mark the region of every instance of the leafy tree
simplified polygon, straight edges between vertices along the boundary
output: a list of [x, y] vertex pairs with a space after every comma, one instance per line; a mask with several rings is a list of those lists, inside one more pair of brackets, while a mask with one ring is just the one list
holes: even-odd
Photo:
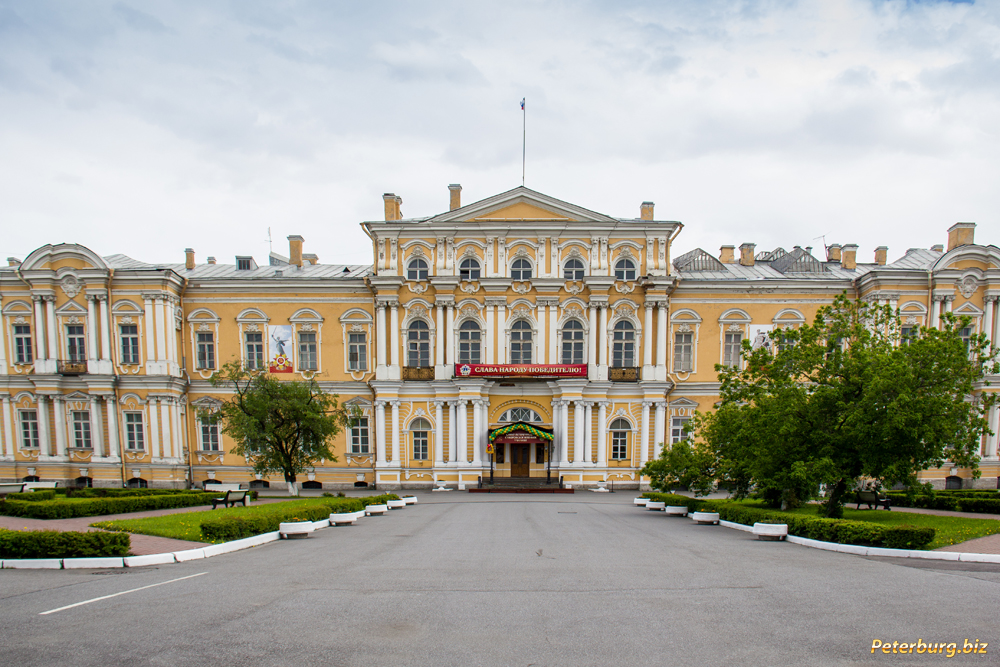
[[668, 447], [663, 446], [660, 455], [655, 459], [648, 461], [639, 473], [650, 478], [650, 487], [665, 493], [682, 486], [694, 491], [697, 495], [707, 495], [712, 489], [712, 477], [711, 473], [713, 460], [710, 453], [702, 443], [693, 443], [690, 439], [686, 438]]
[[997, 394], [974, 392], [985, 387], [984, 376], [1000, 370], [984, 335], [963, 336], [969, 321], [945, 313], [941, 329], [921, 327], [903, 337], [898, 315], [887, 308], [851, 301], [842, 295], [830, 306], [821, 309], [812, 325], [781, 331], [776, 354], [762, 346], [752, 350], [749, 340], [743, 342], [743, 369], [716, 366], [721, 383], [721, 403], [715, 412], [697, 414], [692, 424], [707, 460], [698, 470], [702, 487], [711, 479], [727, 481], [739, 498], [754, 494], [774, 505], [793, 506], [815, 496], [820, 484], [826, 484], [830, 493], [821, 510], [827, 517], [841, 516], [846, 495], [863, 479], [878, 485], [916, 484], [916, 472], [948, 462], [971, 469], [977, 478], [980, 440], [987, 428], [986, 410], [997, 402]]
[[236, 441], [231, 453], [245, 457], [256, 473], [263, 475], [281, 473], [288, 484], [289, 495], [297, 496], [296, 477], [322, 460], [338, 461], [329, 447], [331, 440], [349, 424], [353, 415], [339, 406], [336, 395], [324, 392], [315, 381], [282, 381], [264, 372], [247, 370], [237, 359], [224, 365], [211, 381], [214, 386], [234, 389], [233, 398], [223, 403], [217, 414], [207, 416], [221, 421], [222, 432]]

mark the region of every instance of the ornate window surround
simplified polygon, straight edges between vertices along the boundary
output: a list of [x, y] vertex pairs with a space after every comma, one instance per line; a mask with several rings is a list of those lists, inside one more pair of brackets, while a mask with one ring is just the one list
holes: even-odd
[[[373, 319], [371, 313], [361, 308], [351, 308], [342, 314], [338, 320], [342, 330], [343, 354], [343, 368], [345, 373], [351, 376], [355, 380], [360, 381], [366, 374], [371, 372], [375, 365], [374, 355], [373, 326]], [[349, 333], [365, 333], [366, 345], [366, 365], [369, 371], [350, 371], [349, 366]], [[317, 345], [318, 353], [317, 365], [318, 369], [322, 369], [321, 340], [319, 333], [322, 326], [322, 317], [318, 322], [310, 320], [313, 325], [317, 327]], [[298, 331], [295, 329], [296, 343]], [[291, 318], [295, 321], [297, 313]]]
[[613, 350], [615, 325], [622, 321], [628, 321], [633, 325], [634, 337], [634, 357], [636, 365], [641, 366], [643, 349], [643, 324], [639, 315], [640, 305], [627, 299], [619, 299], [609, 305], [609, 313], [605, 335], [605, 342], [607, 349], [607, 358], [610, 364], [613, 357]]
[[[38, 358], [38, 351], [36, 343], [38, 339], [38, 334], [34, 320], [31, 302], [18, 299], [3, 305], [2, 312], [5, 337], [4, 343], [7, 347], [6, 356], [9, 366], [13, 368], [16, 374], [28, 374], [34, 365], [34, 361]], [[26, 325], [31, 326], [32, 364], [15, 364], [16, 355], [15, 350], [14, 325]]]
[[[698, 368], [698, 348], [700, 329], [703, 320], [697, 312], [687, 307], [670, 313], [668, 348], [668, 372], [677, 374], [680, 380], [686, 380], [689, 376], [697, 373]], [[674, 371], [674, 357], [675, 333], [693, 333], [692, 342], [692, 365], [690, 371]]]
[[511, 361], [511, 335], [514, 323], [522, 319], [530, 324], [532, 336], [532, 364], [539, 364], [540, 354], [545, 342], [540, 340], [539, 325], [535, 315], [535, 304], [523, 299], [516, 299], [508, 305], [508, 314], [503, 326], [504, 359]]
[[[192, 368], [204, 379], [210, 379], [218, 369], [221, 363], [219, 326], [222, 319], [211, 310], [206, 308], [198, 308], [190, 313], [187, 319], [190, 329], [189, 343], [191, 347], [190, 358], [192, 362]], [[210, 332], [214, 334], [215, 355], [216, 367], [212, 369], [195, 369], [197, 357], [197, 336], [198, 332]]]
[[[264, 365], [265, 371], [269, 361], [267, 354], [269, 343], [267, 328], [270, 319], [262, 310], [255, 308], [247, 308], [240, 312], [236, 319], [238, 327], [238, 342], [241, 366], [246, 368], [246, 346], [244, 334], [250, 331], [261, 331], [264, 348]], [[293, 368], [297, 366], [297, 346], [293, 345], [292, 358]]]
[[67, 325], [83, 326], [86, 358], [93, 358], [94, 351], [92, 348], [96, 341], [92, 341], [89, 336], [88, 317], [87, 309], [72, 300], [68, 300], [55, 309], [57, 333], [57, 345], [59, 350], [57, 358], [65, 360], [69, 358]]
[[[723, 313], [719, 318], [719, 363], [724, 363], [725, 334], [738, 332], [742, 334], [742, 340], [746, 340], [750, 338], [750, 327], [752, 320], [750, 316], [745, 310], [738, 308], [730, 308]], [[739, 368], [743, 367], [742, 357], [739, 362]]]
[[[127, 299], [117, 299], [111, 307], [111, 316], [113, 331], [109, 332], [112, 338], [112, 346], [115, 351], [115, 365], [121, 375], [137, 375], [144, 367], [143, 363], [147, 356], [144, 328], [145, 321], [143, 308], [131, 300]], [[131, 325], [136, 325], [140, 351], [138, 364], [124, 364], [121, 342], [120, 328], [122, 324]]]

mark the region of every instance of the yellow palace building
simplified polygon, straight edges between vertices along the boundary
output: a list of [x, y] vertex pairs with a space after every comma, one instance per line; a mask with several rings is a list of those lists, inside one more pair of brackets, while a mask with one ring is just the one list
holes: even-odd
[[[361, 223], [372, 243], [373, 264], [327, 265], [303, 251], [303, 238], [290, 235], [288, 257], [272, 253], [262, 267], [251, 256], [235, 256], [234, 263], [198, 262], [190, 248], [183, 264], [150, 264], [121, 255], [100, 256], [77, 244], [46, 245], [0, 269], [0, 480], [58, 481], [62, 485], [185, 487], [213, 480], [283, 488], [281, 477], [257, 479], [212, 419], [204, 419], [228, 396], [208, 381], [230, 358], [289, 379], [312, 378], [364, 415], [334, 442], [337, 461], [323, 462], [305, 475], [304, 487], [334, 489], [376, 484], [382, 489], [474, 486], [481, 477], [557, 480], [576, 486], [640, 487], [639, 469], [667, 443], [676, 442], [695, 410], [711, 410], [719, 395], [714, 364], [738, 364], [743, 339], [766, 345], [772, 330], [801, 325], [842, 292], [899, 308], [905, 326], [933, 325], [946, 310], [971, 317], [970, 333], [999, 334], [1000, 248], [975, 244], [973, 223], [959, 223], [948, 229], [948, 246], [909, 250], [891, 263], [885, 246], [876, 249], [874, 263], [858, 263], [856, 244], [830, 245], [819, 258], [808, 248], [759, 250], [751, 243], [722, 247], [717, 256], [699, 249], [673, 254], [681, 223], [656, 219], [652, 202], [641, 203], [638, 218], [615, 218], [521, 187], [463, 206], [460, 185], [450, 185], [448, 211], [425, 218], [403, 218], [400, 197], [384, 194], [384, 220]], [[981, 479], [949, 466], [922, 474], [938, 486], [997, 487], [999, 471], [996, 435], [983, 438]], [[994, 408], [989, 425], [1000, 431], [1000, 416]]]

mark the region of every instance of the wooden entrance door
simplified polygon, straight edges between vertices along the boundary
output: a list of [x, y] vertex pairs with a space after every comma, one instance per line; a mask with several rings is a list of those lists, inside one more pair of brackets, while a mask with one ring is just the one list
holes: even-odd
[[529, 444], [510, 444], [511, 468], [511, 477], [529, 477], [530, 473], [529, 463], [530, 459], [530, 450], [531, 448]]

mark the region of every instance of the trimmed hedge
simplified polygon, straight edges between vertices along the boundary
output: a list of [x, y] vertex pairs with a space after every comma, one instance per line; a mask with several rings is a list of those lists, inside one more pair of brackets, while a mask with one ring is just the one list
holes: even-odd
[[641, 497], [647, 498], [659, 502], [665, 502], [667, 506], [686, 506], [689, 512], [697, 511], [711, 501], [684, 496], [677, 494], [649, 492], [643, 493]]
[[96, 516], [185, 507], [211, 504], [212, 499], [217, 498], [217, 493], [196, 492], [192, 493], [111, 498], [88, 498], [77, 500], [49, 500], [37, 502], [27, 502], [7, 500], [0, 502], [0, 515], [12, 516], [44, 520], [91, 516]]
[[282, 508], [280, 504], [258, 506], [243, 516], [231, 516], [205, 520], [201, 524], [202, 536], [214, 542], [229, 541], [277, 531], [280, 523], [294, 521], [317, 521], [328, 518], [331, 513], [343, 513], [359, 511], [372, 504], [381, 504], [390, 499], [399, 499], [395, 494], [384, 494], [379, 496], [358, 498], [323, 498], [320, 504], [304, 508]]
[[36, 531], [16, 531], [0, 529], [0, 558], [19, 559], [46, 558], [119, 557], [128, 556], [130, 551], [130, 537], [127, 533]]
[[12, 501], [35, 502], [49, 500], [53, 500], [57, 493], [53, 490], [41, 490], [39, 491], [31, 491], [7, 494], [6, 499]]
[[911, 499], [904, 493], [894, 493], [887, 494], [893, 506], [977, 513], [1000, 514], [1000, 498], [995, 497], [981, 497], [988, 494], [962, 495], [952, 493], [936, 492], [934, 496], [926, 495], [917, 495]]

